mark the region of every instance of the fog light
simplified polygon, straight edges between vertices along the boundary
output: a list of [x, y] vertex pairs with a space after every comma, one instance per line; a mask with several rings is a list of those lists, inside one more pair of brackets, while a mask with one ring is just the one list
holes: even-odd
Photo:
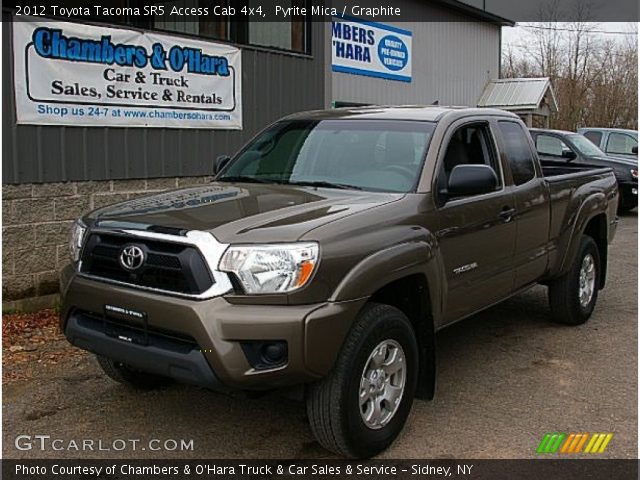
[[286, 341], [247, 341], [241, 342], [241, 346], [246, 357], [249, 363], [255, 370], [260, 370], [277, 368], [287, 364], [288, 358], [288, 349]]
[[263, 358], [265, 361], [265, 363], [277, 363], [281, 362], [285, 355], [285, 343], [281, 342], [264, 345], [262, 349], [263, 353]]

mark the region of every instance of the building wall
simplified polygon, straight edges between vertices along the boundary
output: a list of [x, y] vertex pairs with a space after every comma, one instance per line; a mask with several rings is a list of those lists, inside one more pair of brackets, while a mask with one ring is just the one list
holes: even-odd
[[412, 82], [408, 83], [336, 72], [332, 74], [331, 95], [333, 101], [388, 105], [408, 104], [427, 105], [437, 101], [442, 105], [476, 106], [484, 88], [489, 81], [499, 77], [501, 27], [490, 23], [476, 21], [461, 14], [427, 2], [415, 0], [402, 0], [393, 3], [402, 9], [403, 14], [414, 12], [417, 19], [431, 18], [430, 22], [383, 22], [412, 32]]
[[5, 10], [3, 14], [3, 47], [2, 51], [3, 73], [3, 159], [2, 166], [3, 182], [8, 184], [51, 182], [152, 178], [207, 175], [211, 173], [213, 160], [220, 154], [232, 154], [261, 129], [278, 118], [294, 112], [324, 107], [324, 30], [321, 23], [312, 23], [312, 56], [285, 53], [250, 47], [242, 47], [242, 61], [243, 131], [190, 129], [68, 127], [16, 125], [13, 84], [12, 41], [11, 15]]
[[68, 238], [72, 222], [86, 212], [118, 202], [175, 188], [211, 182], [212, 176], [194, 177], [170, 177], [158, 179], [141, 179], [77, 182], [31, 183], [15, 185], [3, 185], [2, 216], [3, 249], [2, 266], [3, 302], [30, 297], [46, 295], [58, 292], [59, 271], [69, 262]]
[[50, 294], [58, 291], [58, 272], [68, 261], [68, 232], [72, 221], [92, 209], [141, 195], [210, 180], [214, 159], [220, 154], [232, 154], [260, 130], [273, 121], [292, 112], [325, 107], [325, 78], [324, 27], [317, 23], [312, 24], [312, 57], [247, 47], [242, 52], [244, 127], [242, 131], [188, 129], [65, 127], [17, 125], [13, 92], [12, 31], [9, 12], [3, 10], [3, 119], [2, 172], [3, 272], [3, 301]]

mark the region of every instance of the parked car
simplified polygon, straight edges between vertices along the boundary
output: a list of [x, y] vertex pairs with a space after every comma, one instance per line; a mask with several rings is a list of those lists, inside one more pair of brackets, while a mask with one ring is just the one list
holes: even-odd
[[611, 168], [545, 166], [540, 164], [527, 128], [517, 116], [500, 110], [429, 107], [366, 108], [299, 113], [270, 125], [233, 158], [216, 161], [217, 176], [213, 183], [131, 200], [94, 211], [74, 223], [70, 242], [72, 263], [63, 271], [61, 326], [70, 343], [96, 354], [105, 374], [126, 385], [147, 389], [170, 378], [216, 390], [263, 390], [295, 386], [304, 387], [311, 429], [322, 446], [347, 457], [372, 457], [387, 448], [402, 429], [415, 397], [434, 398], [436, 363], [434, 333], [538, 283], [547, 284], [553, 321], [576, 326], [589, 320], [606, 279], [608, 245], [616, 230], [617, 187]]
[[571, 132], [555, 130], [531, 129], [531, 134], [535, 143], [537, 152], [541, 159], [550, 165], [554, 163], [564, 165], [568, 164], [575, 165], [586, 164], [601, 167], [611, 167], [614, 171], [620, 191], [619, 212], [624, 213], [638, 206], [638, 161], [623, 157], [608, 155], [603, 152], [583, 135]]
[[604, 152], [609, 155], [616, 156], [623, 156], [637, 160], [638, 156], [638, 132], [635, 130], [607, 128], [582, 128], [577, 131], [586, 137], [590, 140]]

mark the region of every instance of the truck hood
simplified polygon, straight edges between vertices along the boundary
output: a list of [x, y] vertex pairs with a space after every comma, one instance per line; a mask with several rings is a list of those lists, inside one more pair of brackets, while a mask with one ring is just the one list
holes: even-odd
[[191, 230], [209, 231], [222, 243], [246, 243], [295, 241], [309, 231], [330, 222], [401, 199], [405, 194], [367, 192], [322, 188], [267, 184], [227, 183], [211, 183], [202, 186], [180, 189], [126, 201], [94, 211], [85, 218], [86, 224], [100, 227], [138, 229], [175, 233]]

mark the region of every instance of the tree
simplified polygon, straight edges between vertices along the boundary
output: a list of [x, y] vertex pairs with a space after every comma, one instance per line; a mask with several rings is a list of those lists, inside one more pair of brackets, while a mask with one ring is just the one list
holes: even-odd
[[638, 106], [638, 62], [637, 23], [630, 31], [631, 35], [625, 35], [622, 40], [602, 32], [597, 24], [590, 22], [590, 5], [585, 2], [577, 2], [572, 9], [572, 22], [558, 22], [558, 18], [567, 18], [561, 13], [559, 0], [551, 0], [538, 15], [544, 22], [522, 24], [523, 28], [530, 32], [530, 38], [521, 45], [507, 47], [503, 54], [503, 76], [508, 77], [549, 77], [555, 90], [560, 112], [552, 115], [550, 122], [552, 127], [574, 131], [583, 126], [638, 128], [637, 110]]

